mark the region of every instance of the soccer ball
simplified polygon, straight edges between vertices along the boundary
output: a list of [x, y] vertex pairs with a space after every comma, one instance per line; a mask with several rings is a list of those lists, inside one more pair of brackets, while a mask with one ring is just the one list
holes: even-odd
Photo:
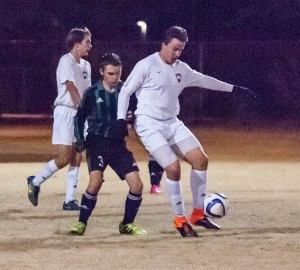
[[213, 218], [220, 218], [224, 217], [227, 213], [229, 209], [229, 202], [227, 198], [224, 194], [220, 193], [214, 193], [207, 195], [204, 200], [204, 211], [206, 216]]

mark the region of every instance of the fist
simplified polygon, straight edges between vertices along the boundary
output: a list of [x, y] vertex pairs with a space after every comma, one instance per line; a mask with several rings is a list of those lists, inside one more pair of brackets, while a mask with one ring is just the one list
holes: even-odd
[[248, 88], [240, 86], [234, 86], [233, 89], [232, 94], [233, 94], [235, 98], [239, 99], [246, 100], [249, 98], [251, 99], [255, 99], [257, 98], [255, 93]]
[[80, 139], [76, 141], [76, 152], [80, 153], [83, 152], [86, 148], [85, 140], [81, 139]]
[[109, 137], [114, 140], [119, 141], [124, 139], [128, 134], [127, 123], [125, 119], [117, 119], [113, 124], [111, 128], [110, 136]]

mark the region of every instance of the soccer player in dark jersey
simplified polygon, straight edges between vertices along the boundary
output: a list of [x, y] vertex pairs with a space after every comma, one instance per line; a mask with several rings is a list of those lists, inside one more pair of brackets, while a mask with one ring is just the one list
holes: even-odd
[[[76, 151], [81, 152], [86, 149], [86, 154], [90, 180], [86, 192], [82, 195], [81, 208], [78, 221], [72, 226], [71, 231], [73, 234], [84, 235], [88, 220], [94, 209], [97, 201], [97, 197], [103, 182], [104, 172], [108, 165], [115, 171], [121, 180], [126, 180], [129, 186], [129, 191], [126, 200], [124, 217], [119, 226], [120, 234], [139, 235], [147, 234], [134, 221], [142, 201], [142, 196], [143, 184], [139, 175], [139, 169], [131, 152], [127, 149], [125, 140], [120, 137], [119, 130], [117, 124], [117, 108], [119, 92], [123, 83], [120, 80], [122, 69], [122, 64], [119, 56], [110, 52], [101, 57], [100, 62], [100, 69], [101, 79], [87, 90], [82, 100], [75, 117], [74, 132], [77, 140], [76, 147]], [[84, 139], [84, 122], [88, 120], [88, 136]]]

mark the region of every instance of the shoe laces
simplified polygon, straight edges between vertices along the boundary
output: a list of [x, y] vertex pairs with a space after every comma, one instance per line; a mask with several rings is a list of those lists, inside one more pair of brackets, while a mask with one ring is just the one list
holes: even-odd
[[70, 201], [66, 204], [74, 204], [78, 205], [78, 200], [75, 199], [75, 200]]
[[182, 226], [183, 230], [188, 234], [189, 233], [191, 228], [189, 224], [187, 223], [183, 223]]
[[74, 227], [80, 228], [85, 227], [85, 224], [81, 222], [78, 222], [74, 224]]
[[127, 232], [136, 231], [134, 230], [139, 230], [139, 228], [137, 224], [135, 223], [130, 223], [126, 225], [125, 229]]

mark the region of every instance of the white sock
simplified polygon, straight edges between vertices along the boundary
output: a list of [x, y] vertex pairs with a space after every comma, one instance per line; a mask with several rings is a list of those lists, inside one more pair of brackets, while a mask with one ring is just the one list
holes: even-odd
[[207, 187], [207, 171], [203, 171], [195, 170], [191, 169], [190, 181], [190, 185], [193, 197], [193, 207], [197, 209], [203, 209], [204, 207], [204, 201], [206, 193]]
[[66, 194], [65, 201], [67, 204], [70, 200], [71, 201], [75, 200], [75, 195], [77, 187], [79, 176], [79, 167], [69, 166], [69, 168], [67, 176], [67, 181]]
[[173, 181], [167, 178], [166, 181], [166, 190], [174, 212], [175, 216], [181, 217], [185, 216], [184, 202], [182, 194], [181, 181]]
[[34, 186], [39, 186], [45, 181], [52, 176], [55, 172], [59, 170], [55, 163], [55, 162], [54, 158], [53, 160], [49, 161], [35, 177], [32, 182]]

